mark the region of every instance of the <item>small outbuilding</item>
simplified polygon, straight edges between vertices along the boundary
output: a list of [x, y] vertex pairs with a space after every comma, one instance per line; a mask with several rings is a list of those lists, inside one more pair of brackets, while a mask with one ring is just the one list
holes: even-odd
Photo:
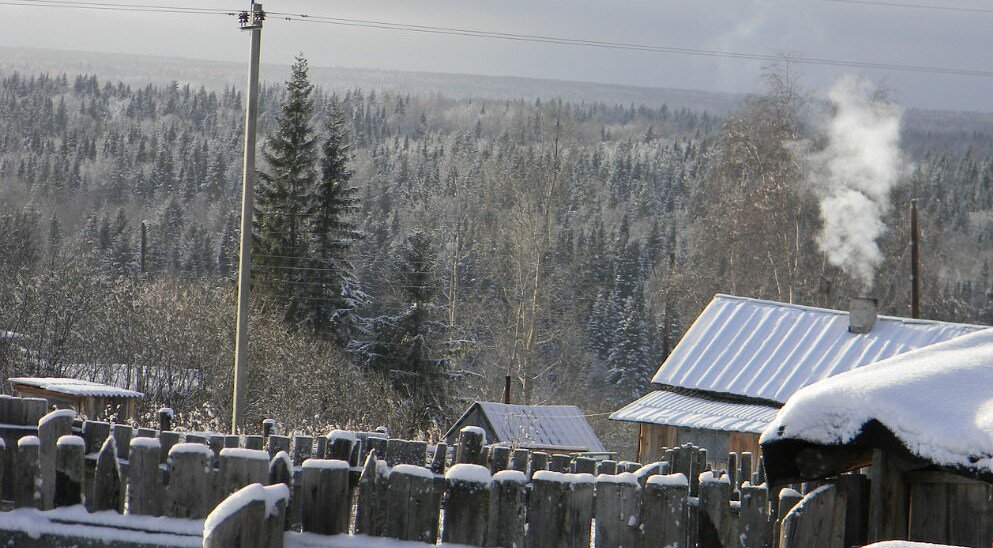
[[807, 386], [791, 397], [761, 437], [767, 476], [772, 484], [826, 480], [833, 481], [845, 472], [868, 467], [870, 490], [868, 500], [868, 540], [901, 539], [967, 546], [989, 546], [993, 540], [993, 341], [993, 328], [887, 359]]
[[580, 409], [576, 406], [560, 405], [520, 405], [489, 402], [474, 402], [446, 434], [445, 438], [448, 443], [456, 443], [461, 429], [467, 426], [475, 426], [483, 429], [488, 443], [505, 443], [515, 447], [551, 453], [605, 452], [604, 448]]
[[718, 294], [701, 313], [651, 380], [655, 390], [613, 413], [609, 419], [639, 423], [638, 460], [644, 463], [659, 459], [663, 448], [690, 443], [707, 448], [719, 467], [729, 452], [760, 452], [759, 437], [786, 401], [801, 388], [815, 382], [913, 350], [959, 337], [986, 328], [981, 326], [877, 315], [874, 299], [853, 299], [851, 311], [834, 310]]
[[16, 396], [43, 398], [52, 406], [62, 409], [73, 409], [78, 413], [90, 418], [106, 418], [114, 415], [120, 421], [135, 418], [136, 401], [145, 396], [140, 392], [90, 381], [68, 378], [17, 377], [8, 379]]

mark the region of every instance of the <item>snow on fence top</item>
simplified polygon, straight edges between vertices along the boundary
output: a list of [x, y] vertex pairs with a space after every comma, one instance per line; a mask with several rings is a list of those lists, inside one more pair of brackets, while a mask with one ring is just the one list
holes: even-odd
[[989, 473], [993, 465], [993, 359], [993, 328], [907, 353], [824, 380], [800, 390], [786, 404], [761, 438], [763, 445], [790, 438], [823, 445], [841, 445], [852, 441], [871, 420], [886, 426], [911, 453], [940, 465], [954, 466]]
[[766, 301], [718, 294], [697, 318], [652, 379], [653, 384], [717, 393], [728, 394], [782, 403], [802, 387], [828, 377], [919, 348], [949, 340], [984, 328], [980, 326], [881, 316], [868, 334], [849, 333], [849, 312]]
[[18, 384], [37, 388], [51, 392], [75, 396], [104, 397], [133, 398], [143, 398], [144, 393], [95, 382], [70, 378], [15, 377], [8, 380], [13, 385]]

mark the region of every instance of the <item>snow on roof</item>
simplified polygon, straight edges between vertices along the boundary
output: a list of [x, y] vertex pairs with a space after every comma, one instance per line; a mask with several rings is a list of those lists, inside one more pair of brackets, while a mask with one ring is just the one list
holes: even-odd
[[770, 406], [755, 404], [734, 403], [680, 394], [665, 390], [658, 390], [644, 396], [610, 415], [611, 420], [658, 424], [704, 429], [760, 433], [775, 417], [778, 409]]
[[849, 312], [796, 305], [717, 294], [699, 316], [652, 379], [653, 384], [748, 397], [782, 403], [802, 387], [831, 376], [912, 350], [955, 338], [985, 328], [982, 326], [881, 316], [868, 334], [849, 333]]
[[489, 402], [475, 402], [445, 436], [449, 436], [461, 429], [461, 424], [477, 406], [490, 426], [495, 439], [487, 440], [492, 443], [502, 442], [525, 448], [559, 448], [563, 450], [602, 452], [605, 450], [580, 409], [576, 406], [558, 405], [520, 405]]
[[133, 398], [141, 398], [145, 395], [139, 392], [99, 383], [71, 378], [16, 377], [8, 379], [12, 385], [17, 384], [34, 387], [51, 392], [75, 396], [104, 397]]
[[193, 368], [172, 368], [153, 366], [141, 366], [122, 363], [77, 363], [62, 365], [59, 374], [69, 377], [102, 383], [124, 389], [155, 395], [159, 389], [170, 389], [173, 394], [188, 394], [199, 387], [199, 373]]
[[852, 441], [869, 421], [876, 421], [884, 426], [913, 454], [939, 465], [970, 469], [989, 475], [993, 472], [993, 369], [993, 328], [907, 353], [830, 378], [804, 388], [791, 397], [760, 439], [763, 444], [789, 439], [795, 439], [823, 445], [839, 445]]

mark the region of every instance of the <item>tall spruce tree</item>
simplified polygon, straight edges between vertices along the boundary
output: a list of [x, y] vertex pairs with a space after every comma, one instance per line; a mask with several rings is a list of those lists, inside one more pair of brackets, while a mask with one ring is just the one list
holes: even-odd
[[438, 291], [438, 283], [435, 278], [436, 258], [431, 248], [431, 239], [423, 233], [413, 232], [399, 245], [395, 246], [390, 259], [395, 278], [388, 284], [398, 298], [393, 313], [369, 319], [364, 330], [368, 340], [354, 344], [355, 352], [368, 367], [388, 377], [408, 410], [412, 430], [422, 429], [445, 418], [449, 406], [451, 386], [450, 362], [444, 347], [448, 327], [436, 319], [441, 310], [433, 303]]
[[347, 164], [350, 158], [347, 127], [344, 113], [339, 102], [333, 98], [324, 129], [324, 140], [321, 147], [320, 174], [307, 196], [306, 216], [310, 251], [309, 270], [312, 279], [305, 287], [309, 294], [304, 303], [306, 308], [302, 320], [319, 336], [329, 336], [343, 345], [350, 341], [355, 323], [354, 311], [367, 300], [355, 275], [355, 270], [349, 258], [354, 240], [360, 239], [360, 233], [351, 216], [358, 210], [357, 189], [349, 184], [352, 173]]
[[300, 290], [307, 282], [308, 247], [305, 231], [305, 215], [307, 211], [307, 197], [316, 179], [315, 169], [317, 140], [311, 122], [314, 113], [313, 86], [309, 81], [307, 61], [299, 55], [291, 69], [291, 77], [286, 83], [287, 94], [276, 122], [276, 130], [266, 141], [263, 154], [270, 171], [258, 173], [261, 182], [255, 209], [253, 262], [258, 266], [260, 286], [286, 305], [285, 318], [292, 323], [299, 323], [306, 315], [307, 292]]

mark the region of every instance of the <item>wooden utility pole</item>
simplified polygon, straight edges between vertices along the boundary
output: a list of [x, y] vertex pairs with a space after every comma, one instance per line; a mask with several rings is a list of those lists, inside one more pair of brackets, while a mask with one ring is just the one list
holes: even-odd
[[140, 227], [140, 273], [143, 274], [146, 272], [146, 262], [147, 240], [147, 225], [145, 221], [142, 221]]
[[912, 198], [910, 205], [911, 239], [911, 318], [920, 318], [920, 287], [919, 238], [920, 238], [918, 221], [917, 200]]
[[261, 31], [265, 15], [261, 5], [253, 2], [250, 12], [240, 12], [239, 21], [242, 30], [248, 30], [251, 35], [251, 53], [247, 92], [244, 150], [243, 177], [243, 195], [241, 213], [239, 269], [238, 274], [238, 296], [231, 431], [236, 434], [240, 432], [243, 426], [246, 383], [249, 365], [247, 360], [248, 340], [248, 319], [250, 291], [251, 251], [253, 209], [253, 184], [255, 176], [256, 125], [257, 115]]

